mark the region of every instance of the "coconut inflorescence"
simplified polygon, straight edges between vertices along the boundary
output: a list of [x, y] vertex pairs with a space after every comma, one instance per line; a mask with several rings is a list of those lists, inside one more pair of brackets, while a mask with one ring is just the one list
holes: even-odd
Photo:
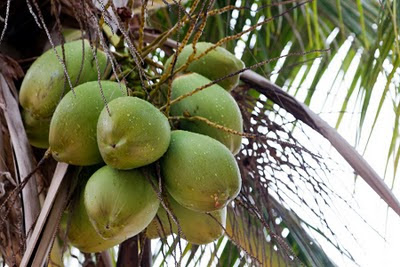
[[[108, 80], [109, 73], [106, 54], [97, 49], [97, 66], [94, 61], [90, 43], [86, 39], [65, 43], [65, 66], [74, 88], [70, 88], [69, 83], [65, 78], [64, 71], [53, 50], [46, 52], [33, 63], [21, 85], [20, 100], [26, 131], [32, 145], [42, 148], [49, 147], [50, 154], [58, 161], [80, 166], [104, 165], [80, 181], [81, 185], [72, 202], [72, 207], [64, 216], [70, 224], [69, 242], [84, 252], [98, 252], [111, 247], [141, 232], [147, 233], [148, 238], [163, 237], [173, 233], [180, 235], [189, 242], [196, 244], [205, 244], [216, 240], [223, 235], [226, 222], [226, 211], [229, 204], [238, 194], [241, 188], [241, 176], [235, 157], [241, 147], [243, 124], [240, 109], [229, 91], [238, 84], [238, 76], [232, 76], [198, 92], [195, 90], [242, 68], [243, 63], [226, 50], [219, 47], [209, 51], [214, 45], [210, 43], [196, 43], [196, 56], [205, 55], [187, 64], [186, 69], [174, 77], [169, 89], [171, 93], [169, 101], [165, 101], [165, 90], [160, 89], [168, 83], [143, 88], [141, 83], [120, 83]], [[193, 46], [187, 45], [177, 59], [176, 68], [182, 68], [191, 57]], [[156, 90], [160, 90], [158, 101], [153, 97]], [[169, 71], [170, 58], [164, 71]], [[61, 47], [55, 47], [56, 51], [61, 52]], [[98, 80], [99, 72], [104, 80]], [[172, 105], [165, 109], [167, 102]], [[139, 77], [133, 74], [128, 77]]]

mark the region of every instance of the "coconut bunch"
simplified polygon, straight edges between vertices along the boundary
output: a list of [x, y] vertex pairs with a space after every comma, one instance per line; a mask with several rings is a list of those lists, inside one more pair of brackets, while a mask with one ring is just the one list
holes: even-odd
[[[156, 93], [158, 97], [146, 97], [140, 83], [133, 86], [129, 83], [110, 80], [111, 70], [106, 53], [85, 39], [68, 42], [44, 53], [32, 64], [23, 81], [19, 94], [26, 131], [31, 145], [40, 148], [46, 148], [55, 160], [73, 165], [83, 166], [83, 170], [90, 168], [90, 175], [79, 175], [81, 185], [74, 197], [72, 208], [66, 212], [63, 226], [67, 229], [69, 242], [84, 252], [100, 252], [144, 231], [149, 238], [163, 237], [174, 232], [193, 244], [208, 244], [223, 235], [226, 222], [227, 205], [239, 194], [241, 187], [240, 171], [234, 155], [240, 150], [243, 127], [241, 112], [230, 92], [239, 82], [239, 75], [223, 78], [243, 68], [244, 64], [224, 48], [205, 42], [187, 45], [178, 53], [171, 56], [164, 65], [164, 75], [173, 77], [170, 83], [166, 80]], [[65, 64], [59, 62], [63, 57]]]

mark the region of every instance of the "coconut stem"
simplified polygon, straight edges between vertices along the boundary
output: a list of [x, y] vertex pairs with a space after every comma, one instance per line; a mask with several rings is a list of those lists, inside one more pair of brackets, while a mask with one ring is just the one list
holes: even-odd
[[[152, 261], [151, 244], [149, 239], [142, 240], [139, 235], [135, 235], [137, 236], [132, 237], [120, 244], [117, 263], [116, 267], [131, 266], [137, 266], [148, 267], [152, 266]], [[144, 242], [144, 244], [140, 244], [140, 242]], [[142, 252], [140, 251], [142, 248]]]

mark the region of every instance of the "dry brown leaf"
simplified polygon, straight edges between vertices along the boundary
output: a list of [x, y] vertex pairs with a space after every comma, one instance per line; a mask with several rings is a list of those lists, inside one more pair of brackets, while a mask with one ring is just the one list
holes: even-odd
[[[16, 160], [15, 161], [19, 176], [18, 181], [20, 184], [34, 169], [36, 165], [32, 152], [23, 124], [17, 101], [11, 93], [10, 87], [1, 73], [0, 75], [0, 92], [1, 108], [3, 109], [10, 135], [13, 149]], [[25, 232], [29, 238], [29, 235], [30, 230], [33, 226], [38, 215], [39, 215], [40, 207], [35, 174], [27, 183], [25, 187], [22, 190], [22, 198], [24, 210]]]

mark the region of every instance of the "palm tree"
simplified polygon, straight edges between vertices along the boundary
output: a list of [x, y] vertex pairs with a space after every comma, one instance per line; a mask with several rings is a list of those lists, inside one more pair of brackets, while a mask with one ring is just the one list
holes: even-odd
[[[399, 47], [397, 33], [399, 3], [395, 1], [360, 1], [301, 0], [278, 1], [269, 0], [151, 1], [26, 1], [8, 0], [0, 4], [0, 22], [2, 26], [0, 41], [0, 97], [2, 105], [0, 120], [3, 130], [1, 134], [0, 189], [1, 209], [0, 234], [0, 259], [10, 266], [22, 264], [33, 266], [44, 265], [51, 251], [50, 264], [60, 265], [63, 254], [70, 264], [77, 257], [83, 265], [116, 266], [163, 264], [230, 266], [234, 264], [245, 265], [283, 266], [287, 265], [332, 266], [338, 264], [329, 257], [317, 240], [323, 240], [349, 260], [355, 262], [350, 249], [341, 243], [326, 213], [335, 211], [338, 202], [351, 208], [351, 204], [331, 186], [329, 178], [333, 166], [328, 153], [315, 145], [317, 139], [329, 141], [350, 165], [395, 212], [400, 215], [400, 204], [387, 185], [359, 154], [336, 131], [307, 107], [318, 101], [328, 100], [317, 96], [320, 91], [344, 95], [335, 126], [340, 129], [345, 112], [358, 112], [356, 145], [366, 133], [369, 141], [386, 99], [391, 93], [395, 121], [385, 165], [393, 164], [395, 177], [400, 156], [398, 123], [399, 119], [398, 86]], [[49, 153], [29, 146], [18, 106], [17, 91], [25, 71], [44, 49], [62, 43], [61, 30], [67, 27], [81, 29], [87, 38], [97, 41], [100, 48], [106, 51], [115, 65], [112, 79], [124, 79], [129, 88], [137, 88], [145, 82], [149, 84], [144, 77], [149, 73], [158, 81], [162, 80], [159, 64], [165, 64], [168, 57], [187, 43], [199, 41], [211, 42], [224, 47], [242, 59], [248, 69], [241, 71], [241, 83], [231, 92], [241, 109], [245, 132], [241, 151], [236, 157], [243, 179], [242, 192], [229, 206], [224, 237], [209, 245], [200, 246], [185, 242], [178, 236], [152, 241], [148, 240], [144, 232], [123, 242], [119, 247], [93, 255], [80, 253], [65, 242], [65, 233], [58, 229], [62, 212], [69, 207], [75, 186], [74, 179], [81, 169], [48, 158]], [[373, 92], [379, 90], [377, 79], [382, 76], [386, 84], [376, 107], [371, 99]], [[371, 129], [364, 130], [367, 116], [373, 116]], [[352, 98], [357, 98], [361, 105], [357, 109], [352, 106]], [[147, 65], [141, 64], [137, 58], [148, 56]]]

